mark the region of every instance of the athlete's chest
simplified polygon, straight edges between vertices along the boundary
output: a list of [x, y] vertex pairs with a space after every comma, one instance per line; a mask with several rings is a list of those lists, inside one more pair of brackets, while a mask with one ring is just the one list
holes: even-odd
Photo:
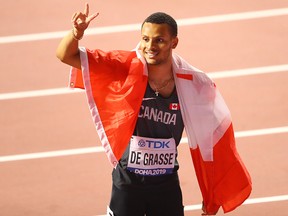
[[142, 119], [141, 118], [156, 122], [160, 122], [165, 124], [168, 125], [176, 125], [177, 123], [177, 119], [181, 118], [181, 114], [179, 102], [176, 90], [175, 88], [172, 93], [169, 97], [163, 97], [160, 95], [157, 96], [153, 90], [148, 84], [147, 86], [144, 97], [143, 98], [141, 106], [139, 111], [138, 118]]

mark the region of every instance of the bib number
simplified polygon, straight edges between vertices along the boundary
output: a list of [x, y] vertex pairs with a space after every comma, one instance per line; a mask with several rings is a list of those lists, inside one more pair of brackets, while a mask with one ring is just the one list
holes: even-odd
[[128, 165], [127, 169], [137, 174], [142, 175], [155, 176], [172, 173], [174, 168], [176, 156], [176, 146], [174, 138], [166, 139], [158, 139], [142, 137], [137, 136], [133, 136], [131, 139], [130, 144]]

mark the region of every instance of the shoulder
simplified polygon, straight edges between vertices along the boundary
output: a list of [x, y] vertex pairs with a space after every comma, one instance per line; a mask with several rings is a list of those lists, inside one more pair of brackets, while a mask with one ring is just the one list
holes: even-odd
[[195, 67], [188, 63], [188, 62], [178, 55], [174, 53], [173, 54], [173, 65], [176, 75], [178, 76], [182, 74], [188, 76], [189, 74], [194, 83], [204, 84], [208, 84], [209, 85], [213, 84], [213, 81], [208, 77], [206, 73], [199, 69]]
[[103, 57], [112, 59], [116, 59], [136, 57], [136, 53], [135, 51], [119, 50], [114, 50], [104, 51], [100, 49], [96, 49], [90, 50], [92, 49], [86, 49], [88, 55], [91, 55], [95, 57]]

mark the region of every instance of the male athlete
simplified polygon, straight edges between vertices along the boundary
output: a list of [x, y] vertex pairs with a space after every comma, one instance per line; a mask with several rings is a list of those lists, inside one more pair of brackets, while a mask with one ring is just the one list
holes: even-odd
[[[249, 176], [240, 183], [237, 199], [232, 198], [229, 190], [229, 205], [225, 206], [225, 190], [222, 203], [211, 196], [214, 192], [209, 190], [211, 172], [206, 170], [200, 171], [205, 165], [207, 161], [213, 160], [211, 151], [205, 151], [206, 146], [212, 143], [205, 138], [219, 144], [230, 139], [224, 134], [233, 134], [229, 113], [223, 104], [223, 110], [219, 111], [209, 120], [204, 120], [219, 108], [205, 109], [215, 104], [214, 99], [219, 97], [214, 84], [204, 73], [189, 65], [181, 58], [173, 54], [172, 50], [176, 48], [178, 43], [177, 30], [177, 23], [170, 15], [160, 12], [155, 13], [146, 18], [141, 27], [141, 41], [134, 51], [115, 51], [106, 52], [99, 50], [90, 50], [78, 47], [78, 43], [91, 21], [97, 17], [98, 13], [89, 16], [89, 7], [87, 3], [84, 12], [76, 12], [72, 18], [73, 29], [61, 41], [57, 50], [57, 57], [63, 62], [73, 67], [70, 79], [70, 86], [85, 88], [91, 113], [98, 133], [109, 160], [114, 167], [112, 176], [113, 180], [112, 193], [107, 215], [122, 216], [184, 216], [182, 196], [178, 175], [177, 149], [185, 126], [190, 138], [193, 160], [198, 177], [204, 198], [203, 205], [203, 215], [215, 215], [221, 205], [226, 212], [232, 210], [239, 205], [249, 196]], [[216, 129], [220, 131], [216, 135], [210, 132], [216, 131]], [[203, 147], [196, 147], [203, 142]], [[247, 172], [244, 166], [242, 173]], [[246, 191], [242, 191], [243, 187], [247, 187]], [[197, 100], [197, 105], [192, 103]], [[221, 101], [216, 103], [225, 103]]]

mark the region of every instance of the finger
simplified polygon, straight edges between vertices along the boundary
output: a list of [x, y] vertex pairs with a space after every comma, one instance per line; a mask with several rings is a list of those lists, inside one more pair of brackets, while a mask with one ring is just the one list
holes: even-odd
[[72, 20], [74, 22], [75, 22], [80, 18], [81, 20], [83, 16], [86, 16], [81, 12], [77, 12], [73, 15]]
[[79, 16], [79, 13], [75, 13], [72, 18], [71, 22], [73, 27], [77, 27], [77, 20]]
[[73, 26], [77, 28], [78, 25], [80, 20], [79, 17], [82, 15], [80, 14], [82, 13], [78, 12], [74, 14], [71, 21]]
[[74, 21], [76, 16], [77, 16], [77, 12], [75, 13], [74, 13], [71, 19], [71, 21]]
[[92, 15], [87, 18], [87, 22], [90, 22], [96, 18], [99, 14], [100, 13], [96, 13]]
[[89, 12], [89, 4], [87, 3], [86, 2], [85, 7], [84, 13], [88, 18]]

